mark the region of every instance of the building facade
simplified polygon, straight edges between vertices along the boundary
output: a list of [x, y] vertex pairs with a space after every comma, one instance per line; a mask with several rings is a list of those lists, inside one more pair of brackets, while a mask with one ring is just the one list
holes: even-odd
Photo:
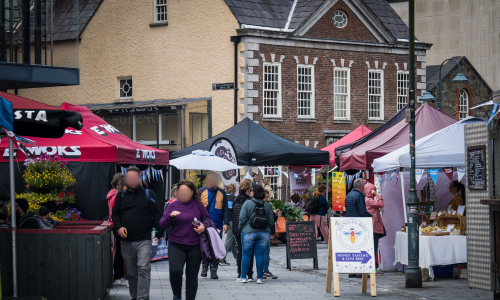
[[[488, 119], [491, 113], [491, 106], [485, 106], [474, 109], [472, 108], [488, 101], [492, 98], [492, 90], [486, 81], [478, 72], [470, 61], [465, 56], [451, 58], [459, 62], [462, 72], [470, 82], [466, 83], [453, 83], [452, 81], [459, 71], [458, 65], [452, 60], [445, 63], [441, 69], [441, 78], [439, 74], [440, 65], [431, 65], [427, 66], [427, 78], [428, 90], [433, 94], [436, 99], [439, 99], [439, 93], [436, 85], [442, 80], [443, 112], [458, 120], [464, 119], [469, 116], [473, 116]], [[440, 106], [437, 100], [430, 104], [437, 108]]]
[[[427, 64], [432, 65], [440, 65], [445, 59], [455, 56], [466, 56], [474, 67], [478, 71], [494, 91], [500, 89], [500, 35], [500, 0], [415, 0], [415, 33], [419, 41], [434, 44], [427, 54]], [[408, 0], [389, 0], [390, 4], [406, 23], [408, 22]]]
[[[252, 1], [233, 1], [230, 6], [240, 23], [247, 22], [237, 32], [244, 44], [245, 71], [245, 112], [243, 116], [251, 118], [277, 134], [310, 147], [321, 148], [341, 137], [363, 123], [374, 130], [407, 104], [408, 98], [408, 28], [385, 1], [355, 1], [351, 0], [325, 1], [308, 1], [317, 4], [307, 18], [300, 18], [310, 6], [294, 6], [288, 18], [281, 19], [275, 16], [266, 19], [264, 13], [259, 14], [258, 7], [236, 10], [238, 2], [248, 4]], [[420, 43], [416, 44], [416, 96], [420, 96], [425, 88], [426, 52], [432, 45]]]
[[[248, 117], [283, 137], [311, 147], [321, 148], [341, 137], [362, 123], [373, 129], [386, 121], [408, 102], [408, 28], [386, 0], [305, 0], [283, 1], [247, 0], [147, 0], [129, 1], [107, 0], [80, 0], [81, 6], [94, 8], [80, 15], [79, 35], [66, 35], [63, 29], [54, 41], [53, 51], [58, 54], [55, 65], [74, 64], [73, 56], [64, 54], [78, 52], [77, 61], [81, 76], [79, 86], [17, 90], [20, 95], [54, 105], [59, 105], [64, 101], [87, 106], [133, 140], [153, 146], [174, 150], [197, 143], [232, 126], [236, 115], [237, 120]], [[432, 45], [418, 42], [416, 46], [416, 99], [424, 92], [426, 80], [426, 54]], [[56, 25], [64, 29], [68, 15], [56, 16]], [[235, 91], [229, 83], [236, 83]]]

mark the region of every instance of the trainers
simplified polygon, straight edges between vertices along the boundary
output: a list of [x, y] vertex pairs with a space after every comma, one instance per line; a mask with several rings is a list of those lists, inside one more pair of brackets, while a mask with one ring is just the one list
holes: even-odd
[[279, 277], [275, 275], [274, 275], [270, 272], [266, 272], [263, 274], [263, 278], [270, 279], [276, 279]]
[[240, 283], [247, 283], [248, 282], [247, 279], [238, 278], [235, 282]]
[[217, 273], [217, 269], [213, 269], [210, 271], [211, 275], [210, 278], [213, 279], [218, 279]]
[[257, 279], [257, 282], [255, 283], [259, 284], [263, 284], [266, 282], [262, 279]]
[[221, 259], [219, 262], [219, 265], [222, 266], [230, 266], [230, 262], [229, 264], [225, 259]]
[[127, 286], [128, 282], [125, 278], [119, 278], [121, 279], [117, 279], [113, 281], [113, 285], [118, 286]]
[[250, 276], [251, 277], [247, 276], [247, 281], [250, 282], [254, 282], [254, 279]]
[[200, 276], [203, 277], [207, 277], [208, 269], [208, 264], [207, 266], [203, 265], [202, 266], [202, 270]]

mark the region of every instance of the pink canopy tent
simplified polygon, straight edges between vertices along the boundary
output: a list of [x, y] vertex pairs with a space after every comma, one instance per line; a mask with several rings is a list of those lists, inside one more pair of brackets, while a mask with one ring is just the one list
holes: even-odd
[[[344, 153], [340, 157], [340, 170], [344, 171], [349, 169], [362, 170], [372, 170], [371, 164], [373, 160], [391, 152], [407, 144], [409, 140], [409, 124], [405, 120], [401, 120], [378, 136]], [[456, 119], [452, 118], [427, 104], [424, 104], [417, 109], [415, 113], [416, 136], [415, 139], [417, 140], [430, 134], [446, 127], [456, 122]]]
[[335, 165], [335, 150], [336, 148], [353, 142], [358, 140], [359, 139], [372, 132], [372, 130], [363, 124], [362, 124], [340, 139], [333, 143], [321, 149], [321, 150], [328, 151], [330, 154], [330, 158], [329, 160], [330, 164]]

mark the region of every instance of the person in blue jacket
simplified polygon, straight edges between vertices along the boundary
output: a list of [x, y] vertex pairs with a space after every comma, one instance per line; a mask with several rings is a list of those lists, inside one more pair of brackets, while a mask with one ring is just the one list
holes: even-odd
[[[201, 201], [205, 206], [213, 222], [217, 228], [222, 240], [222, 232], [227, 233], [229, 226], [229, 212], [227, 196], [224, 190], [219, 188], [219, 176], [217, 172], [211, 171], [207, 173], [205, 178], [206, 182], [206, 186], [200, 189]], [[218, 279], [217, 272], [219, 261], [218, 259], [210, 264], [211, 279]], [[202, 268], [201, 277], [207, 277], [208, 269], [208, 265], [203, 265]]]

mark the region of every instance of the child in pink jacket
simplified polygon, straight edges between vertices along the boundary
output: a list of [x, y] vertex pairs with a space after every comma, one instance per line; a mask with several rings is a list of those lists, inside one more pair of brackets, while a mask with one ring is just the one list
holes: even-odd
[[384, 234], [384, 229], [382, 219], [380, 214], [380, 210], [384, 207], [384, 203], [382, 197], [377, 193], [374, 185], [370, 183], [366, 183], [364, 187], [365, 199], [366, 205], [366, 209], [372, 216], [373, 225], [374, 249], [376, 254], [378, 250], [378, 243], [380, 235]]

